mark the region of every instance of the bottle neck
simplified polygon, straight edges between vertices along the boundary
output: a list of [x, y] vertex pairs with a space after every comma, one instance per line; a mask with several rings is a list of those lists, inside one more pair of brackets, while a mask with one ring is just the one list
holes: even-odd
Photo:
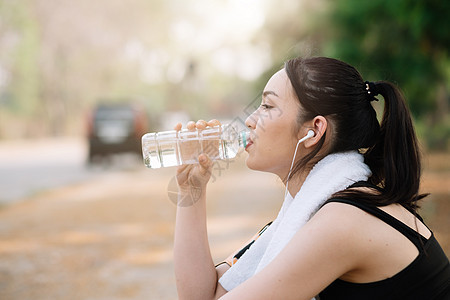
[[239, 132], [239, 147], [241, 147], [245, 149], [248, 143], [248, 140], [250, 136], [250, 132], [248, 130], [244, 130]]

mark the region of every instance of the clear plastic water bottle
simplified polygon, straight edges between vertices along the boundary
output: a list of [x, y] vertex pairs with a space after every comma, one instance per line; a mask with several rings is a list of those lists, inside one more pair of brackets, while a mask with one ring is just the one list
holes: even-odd
[[148, 168], [156, 168], [176, 166], [184, 164], [194, 164], [198, 162], [198, 157], [201, 153], [205, 153], [213, 160], [231, 159], [237, 156], [240, 147], [245, 148], [247, 145], [247, 140], [249, 136], [249, 130], [239, 131], [231, 125], [226, 124], [207, 128], [202, 130], [191, 130], [183, 129], [179, 131], [165, 131], [145, 134], [142, 138], [142, 147], [144, 163]]

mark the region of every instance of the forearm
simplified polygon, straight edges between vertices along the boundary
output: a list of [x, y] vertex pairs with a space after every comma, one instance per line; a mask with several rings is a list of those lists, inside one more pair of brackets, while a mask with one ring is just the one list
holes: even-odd
[[176, 281], [179, 299], [213, 299], [217, 282], [217, 275], [211, 255], [208, 241], [206, 219], [206, 196], [204, 191], [199, 199], [189, 206], [178, 206], [176, 220], [174, 248], [174, 260]]

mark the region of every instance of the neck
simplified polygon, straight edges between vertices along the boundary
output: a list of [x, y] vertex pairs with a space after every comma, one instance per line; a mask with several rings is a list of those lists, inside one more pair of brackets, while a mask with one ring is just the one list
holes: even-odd
[[306, 178], [309, 173], [309, 169], [308, 171], [300, 172], [302, 173], [297, 174], [287, 182], [285, 182], [285, 186], [288, 185], [287, 191], [288, 190], [292, 197], [296, 197], [295, 196], [298, 192], [306, 179]]

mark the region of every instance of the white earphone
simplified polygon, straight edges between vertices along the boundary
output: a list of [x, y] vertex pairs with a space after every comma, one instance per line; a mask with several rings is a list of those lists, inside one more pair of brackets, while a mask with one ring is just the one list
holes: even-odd
[[315, 132], [312, 130], [308, 130], [307, 134], [302, 138], [298, 140], [294, 153], [289, 172], [287, 178], [285, 190], [285, 199], [288, 191], [288, 187], [289, 179], [294, 163], [298, 148], [299, 144], [310, 138], [314, 137], [315, 136]]
[[298, 144], [303, 142], [308, 139], [315, 136], [315, 132], [313, 130], [309, 130], [306, 135], [307, 136], [305, 136], [301, 139], [298, 141]]

